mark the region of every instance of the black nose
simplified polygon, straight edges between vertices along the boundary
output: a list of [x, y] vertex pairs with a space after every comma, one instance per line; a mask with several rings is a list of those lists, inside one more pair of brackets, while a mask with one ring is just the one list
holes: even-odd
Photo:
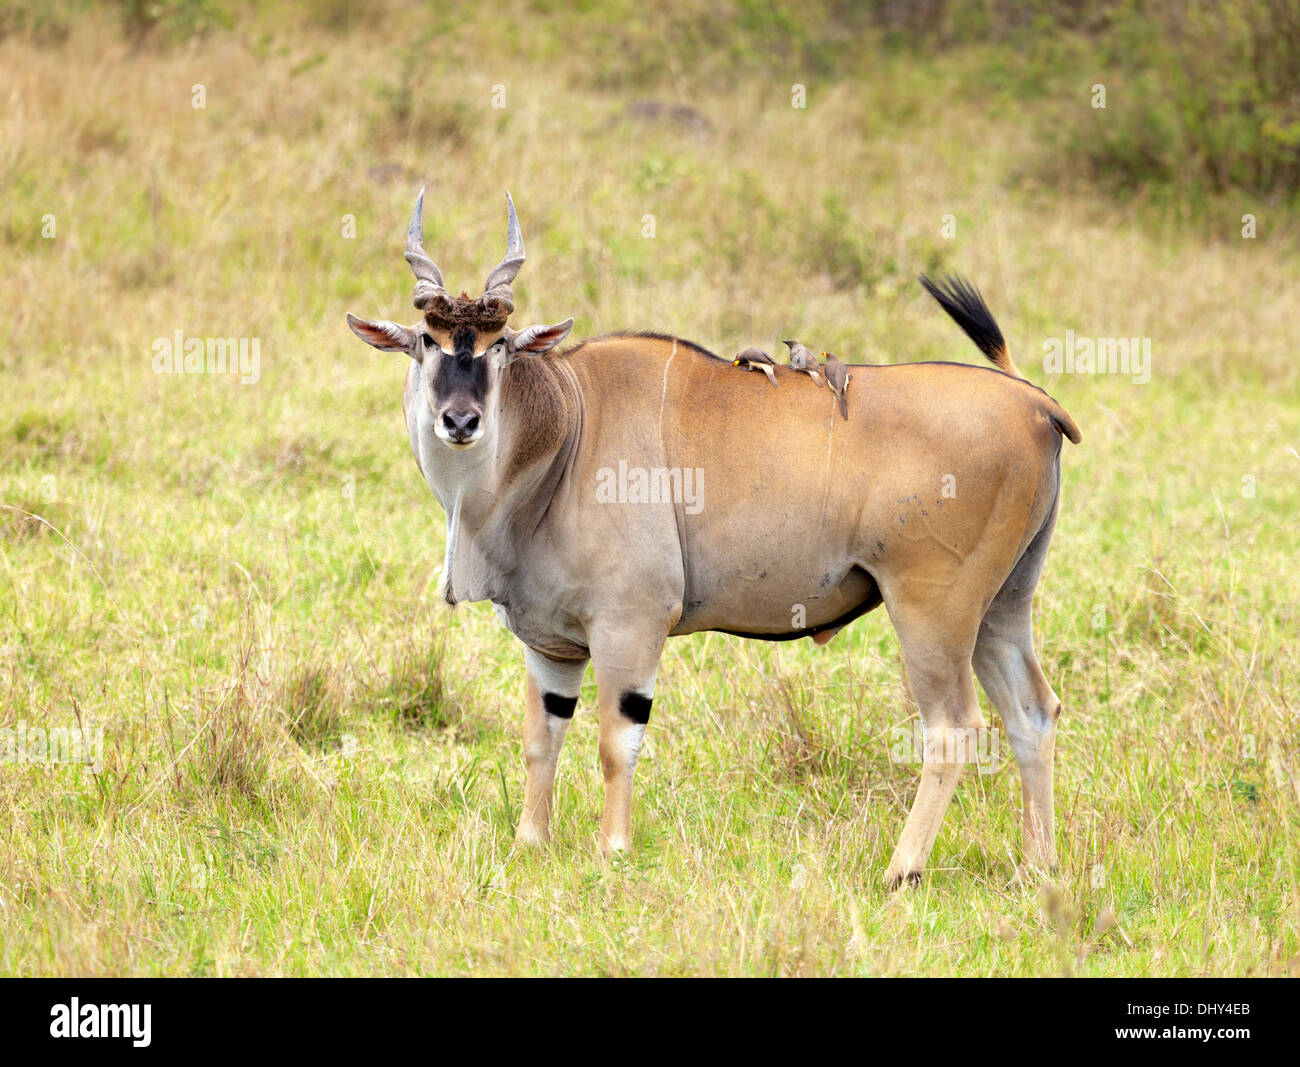
[[457, 443], [462, 443], [472, 437], [479, 427], [479, 415], [471, 411], [462, 412], [446, 411], [442, 417], [443, 424], [450, 440]]

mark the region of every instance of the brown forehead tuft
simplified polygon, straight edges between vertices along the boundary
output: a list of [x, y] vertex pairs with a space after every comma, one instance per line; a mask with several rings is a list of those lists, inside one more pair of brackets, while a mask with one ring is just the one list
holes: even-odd
[[504, 327], [514, 306], [507, 300], [486, 294], [474, 300], [463, 294], [457, 299], [445, 293], [438, 293], [430, 298], [424, 308], [425, 321], [430, 328], [451, 331], [463, 326], [469, 326], [481, 332], [499, 330]]

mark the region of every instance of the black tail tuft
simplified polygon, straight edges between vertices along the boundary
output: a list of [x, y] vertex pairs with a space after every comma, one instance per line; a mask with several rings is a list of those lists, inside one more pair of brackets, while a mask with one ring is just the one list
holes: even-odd
[[960, 276], [950, 275], [936, 283], [922, 274], [919, 279], [921, 284], [996, 367], [1013, 376], [1022, 377], [1010, 359], [1005, 340], [992, 314], [977, 289]]

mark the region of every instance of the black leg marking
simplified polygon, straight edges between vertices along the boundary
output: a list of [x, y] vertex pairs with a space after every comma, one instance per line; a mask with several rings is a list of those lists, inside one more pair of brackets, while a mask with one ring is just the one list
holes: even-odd
[[652, 699], [634, 691], [629, 690], [623, 693], [620, 700], [620, 712], [631, 721], [638, 724], [644, 725], [649, 721]]
[[563, 719], [570, 719], [574, 713], [578, 697], [568, 697], [549, 692], [544, 694], [543, 699], [544, 708], [547, 713]]

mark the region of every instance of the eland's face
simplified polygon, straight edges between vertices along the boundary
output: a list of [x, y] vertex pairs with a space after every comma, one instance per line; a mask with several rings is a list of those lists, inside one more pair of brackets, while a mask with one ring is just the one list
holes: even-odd
[[500, 332], [485, 336], [469, 326], [462, 326], [452, 331], [431, 328], [422, 334], [417, 358], [421, 365], [422, 392], [431, 416], [435, 434], [449, 447], [459, 450], [472, 447], [483, 438], [487, 429], [488, 399], [501, 368], [505, 348], [504, 337]]
[[554, 325], [534, 325], [517, 332], [505, 324], [514, 307], [510, 286], [526, 257], [513, 202], [508, 198], [507, 256], [490, 272], [480, 297], [453, 297], [445, 288], [441, 272], [424, 251], [422, 240], [422, 190], [409, 227], [405, 256], [417, 278], [414, 301], [424, 318], [413, 328], [386, 321], [363, 320], [350, 314], [346, 317], [352, 331], [377, 349], [406, 352], [419, 366], [421, 391], [436, 437], [453, 450], [462, 451], [472, 448], [494, 429], [490, 424], [491, 399], [502, 370], [519, 356], [544, 353], [562, 341], [572, 329], [573, 319]]

